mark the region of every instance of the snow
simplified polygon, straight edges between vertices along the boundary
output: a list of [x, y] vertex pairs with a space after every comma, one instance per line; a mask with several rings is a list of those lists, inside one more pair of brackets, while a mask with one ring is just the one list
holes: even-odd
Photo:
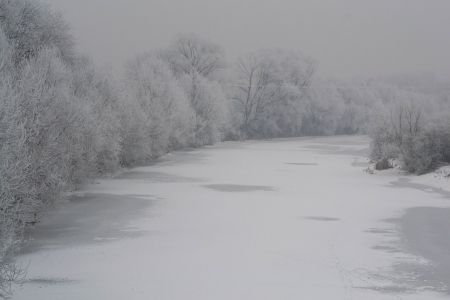
[[418, 266], [431, 266], [433, 257], [424, 256], [405, 240], [403, 217], [414, 207], [449, 207], [449, 183], [444, 177], [406, 175], [398, 170], [388, 170], [372, 174], [362, 171], [370, 165], [366, 158], [369, 141], [364, 135], [317, 138], [279, 139], [270, 141], [226, 142], [215, 146], [169, 154], [153, 165], [136, 167], [113, 179], [103, 179], [90, 186], [63, 209], [27, 233], [27, 245], [20, 260], [29, 266], [25, 284], [15, 287], [15, 299], [306, 299], [445, 299], [449, 292], [448, 288], [438, 284], [439, 279], [417, 278]]
[[413, 179], [416, 183], [417, 182], [435, 187], [439, 189], [443, 189], [449, 191], [450, 189], [450, 166], [444, 166], [431, 173], [420, 176], [417, 177]]

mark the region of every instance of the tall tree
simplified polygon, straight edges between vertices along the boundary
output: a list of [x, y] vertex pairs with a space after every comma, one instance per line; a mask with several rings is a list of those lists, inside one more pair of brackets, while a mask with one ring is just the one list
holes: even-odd
[[208, 79], [217, 79], [221, 72], [227, 65], [224, 50], [222, 46], [207, 39], [198, 36], [194, 34], [184, 34], [178, 36], [172, 43], [167, 50], [161, 53], [163, 59], [167, 61], [177, 77], [181, 76], [185, 74], [192, 75], [194, 72]]
[[180, 81], [190, 101], [192, 107], [195, 112], [195, 135], [196, 145], [211, 144], [218, 141], [222, 138], [224, 123], [228, 116], [228, 108], [226, 104], [226, 98], [222, 88], [219, 83], [222, 79], [222, 73], [227, 65], [226, 62], [223, 48], [219, 45], [207, 39], [201, 38], [193, 34], [185, 34], [177, 37], [167, 50], [160, 52], [158, 56], [168, 63], [175, 75]]
[[[193, 130], [193, 123], [194, 113], [184, 92], [166, 63], [154, 55], [150, 54], [138, 55], [134, 60], [128, 62], [126, 73], [126, 89], [130, 104], [137, 105], [144, 118], [138, 126], [144, 127], [145, 136], [141, 138], [149, 148], [147, 155], [152, 156], [158, 156], [174, 149], [184, 146], [189, 142], [190, 136]], [[124, 148], [128, 150], [127, 141], [130, 136], [124, 135]], [[136, 146], [132, 146], [134, 149], [136, 152]]]
[[237, 80], [235, 92], [233, 98], [237, 103], [236, 107], [241, 116], [241, 120], [240, 129], [245, 136], [250, 137], [265, 137], [268, 125], [272, 124], [272, 130], [279, 131], [279, 129], [272, 113], [276, 110], [291, 109], [291, 103], [300, 100], [302, 93], [302, 89], [308, 85], [316, 69], [315, 62], [309, 57], [307, 57], [298, 52], [294, 52], [278, 49], [264, 49], [257, 52], [251, 53], [241, 57], [236, 65], [235, 70]]
[[16, 221], [20, 214], [20, 207], [16, 204], [11, 188], [11, 171], [17, 168], [11, 159], [17, 148], [16, 139], [11, 139], [11, 137], [17, 137], [20, 133], [20, 129], [9, 122], [18, 116], [12, 113], [11, 106], [15, 99], [13, 88], [12, 79], [10, 73], [12, 62], [8, 42], [0, 26], [0, 298], [8, 298], [12, 297], [11, 283], [20, 281], [24, 271], [20, 265], [16, 264], [16, 256], [19, 252], [23, 229], [24, 224]]

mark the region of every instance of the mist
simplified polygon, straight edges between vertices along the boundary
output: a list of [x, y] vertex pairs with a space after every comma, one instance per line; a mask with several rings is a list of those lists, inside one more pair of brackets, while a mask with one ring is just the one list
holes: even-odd
[[176, 34], [192, 32], [221, 44], [225, 49], [228, 59], [233, 61], [239, 56], [263, 47], [276, 47], [301, 51], [316, 58], [319, 63], [318, 75], [344, 78], [361, 76], [368, 77], [393, 74], [420, 73], [432, 73], [442, 79], [450, 80], [450, 36], [446, 33], [450, 25], [450, 2], [443, 0], [424, 1], [420, 0], [410, 0], [388, 1], [384, 0], [296, 1], [285, 0], [207, 1], [198, 0], [188, 1], [175, 0], [167, 1], [158, 0], [154, 1], [82, 0], [45, 0], [55, 9], [61, 11], [72, 26], [81, 52], [89, 53], [97, 62], [121, 68], [127, 59], [137, 53], [166, 47]]
[[[217, 294], [214, 284], [231, 282], [217, 266], [228, 268], [228, 246], [238, 246], [235, 250], [237, 261], [248, 261], [242, 244], [262, 259], [243, 269], [258, 271], [244, 276], [253, 279], [265, 272], [268, 277], [252, 287], [242, 280], [235, 281], [249, 293], [269, 287], [268, 294], [281, 295], [292, 281], [293, 299], [304, 298], [299, 282], [310, 284], [310, 261], [317, 260], [316, 276], [322, 280], [334, 270], [333, 281], [325, 280], [313, 290], [317, 295], [324, 291], [340, 299], [370, 299], [356, 294], [388, 291], [396, 300], [403, 291], [423, 292], [449, 293], [448, 272], [427, 271], [414, 265], [423, 281], [405, 275], [401, 267], [399, 281], [389, 274], [382, 283], [370, 280], [372, 271], [363, 275], [358, 271], [369, 263], [382, 261], [387, 269], [397, 256], [397, 249], [375, 259], [373, 251], [380, 239], [366, 236], [369, 231], [381, 232], [374, 220], [399, 218], [414, 204], [429, 205], [429, 192], [450, 195], [450, 37], [445, 30], [450, 28], [449, 1], [249, 1], [136, 1], [0, 0], [0, 298], [9, 299], [14, 295], [14, 286], [20, 285], [19, 299], [29, 299], [39, 289], [42, 297], [52, 294], [45, 284], [78, 283], [61, 287], [61, 293], [80, 298], [80, 286], [85, 283], [115, 295], [97, 299], [143, 298], [140, 288], [148, 289], [146, 296], [168, 295], [162, 284], [160, 295], [145, 281], [169, 270], [167, 287], [185, 283], [188, 291], [194, 286], [183, 279], [194, 279], [203, 286], [206, 281], [190, 273], [204, 263], [206, 279], [218, 278], [205, 285]], [[117, 246], [113, 234], [138, 214], [126, 202], [136, 198], [146, 203], [137, 207], [158, 207], [157, 214], [145, 209], [146, 221], [136, 228], [153, 232], [148, 236], [132, 235], [146, 246], [127, 245], [124, 252], [98, 250], [103, 266], [114, 266], [114, 270], [83, 265], [94, 252], [74, 258], [71, 252], [64, 252], [67, 258], [55, 258], [51, 240], [65, 237], [55, 244], [72, 247], [63, 230], [90, 231], [80, 240], [108, 241]], [[441, 222], [417, 233], [417, 243], [397, 248], [439, 253], [431, 258], [430, 266], [450, 266], [448, 251], [440, 243], [448, 229]], [[195, 236], [204, 230], [201, 244], [187, 232], [177, 235], [190, 243], [186, 244], [154, 226], [156, 220], [164, 220], [163, 228], [188, 229], [193, 220], [205, 220], [194, 227]], [[332, 229], [356, 228], [340, 241], [343, 234], [329, 232], [319, 225], [312, 227], [299, 225], [297, 221], [346, 222]], [[24, 263], [23, 256], [29, 243], [49, 247], [44, 261], [41, 255]], [[79, 267], [81, 273], [94, 269], [104, 275], [73, 277], [72, 273], [60, 278], [55, 263], [69, 271]], [[293, 261], [274, 259], [275, 273], [266, 264], [276, 255], [296, 248]], [[413, 187], [427, 193], [411, 196], [407, 190], [391, 193], [389, 185], [397, 181], [398, 187]], [[415, 219], [434, 218], [434, 208], [413, 213], [414, 223], [421, 224]], [[68, 204], [73, 208], [70, 219], [85, 226], [74, 230], [62, 210]], [[156, 236], [168, 242], [162, 251], [151, 251]], [[236, 227], [236, 212], [244, 212], [243, 222], [224, 236], [222, 228]], [[201, 251], [209, 247], [218, 260], [210, 265]], [[189, 274], [180, 274], [176, 257], [196, 267], [185, 267]], [[236, 240], [236, 231], [245, 232], [251, 222], [256, 230]], [[76, 200], [72, 195], [85, 193], [103, 195]], [[136, 261], [123, 260], [117, 269], [116, 259], [130, 254]], [[365, 252], [364, 260], [354, 264], [354, 253]], [[235, 280], [243, 265], [239, 263], [229, 276]], [[114, 292], [111, 287], [134, 293], [139, 298]], [[133, 283], [125, 288], [107, 277], [114, 274], [119, 282]], [[322, 241], [311, 239], [310, 232], [322, 232]], [[52, 238], [29, 228], [47, 228]], [[287, 213], [270, 222], [282, 206]], [[287, 227], [273, 227], [291, 218], [293, 223]], [[442, 274], [431, 284], [426, 274]], [[270, 250], [273, 245], [286, 245], [279, 253]], [[265, 241], [262, 245], [252, 241], [258, 234]], [[49, 216], [60, 215], [58, 221], [48, 223]], [[150, 255], [161, 269], [148, 264]], [[211, 249], [212, 237], [222, 239]], [[217, 295], [187, 299], [217, 299]], [[425, 236], [431, 231], [439, 233], [438, 238]], [[130, 274], [139, 275], [133, 280], [121, 278]], [[354, 286], [354, 279], [365, 278], [359, 286]], [[180, 252], [168, 257], [174, 245]], [[183, 291], [172, 299], [186, 298]], [[224, 223], [211, 234], [220, 219]], [[323, 253], [311, 260], [310, 253]], [[73, 264], [69, 267], [59, 262], [65, 260]], [[304, 244], [311, 248], [301, 255]], [[248, 194], [258, 195], [250, 203]], [[357, 215], [370, 209], [371, 215]], [[144, 279], [137, 290], [132, 286]], [[219, 194], [238, 194], [236, 198]], [[160, 262], [175, 262], [164, 267]], [[130, 270], [139, 264], [141, 271]], [[36, 276], [24, 281], [26, 274]], [[100, 277], [106, 285], [97, 285]], [[44, 269], [41, 262], [52, 264]], [[292, 211], [304, 214], [293, 217]], [[342, 252], [333, 246], [341, 244]]]

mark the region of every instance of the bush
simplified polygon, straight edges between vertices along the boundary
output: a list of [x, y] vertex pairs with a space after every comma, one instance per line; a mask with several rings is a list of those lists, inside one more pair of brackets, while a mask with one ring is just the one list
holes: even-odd
[[378, 170], [386, 170], [390, 168], [392, 168], [392, 166], [387, 158], [383, 158], [382, 160], [377, 161], [377, 163], [375, 165], [375, 169]]
[[419, 174], [424, 174], [433, 171], [443, 165], [450, 163], [450, 123], [448, 119], [446, 120], [441, 120], [428, 125], [421, 134], [417, 137], [416, 146], [410, 151], [405, 153], [403, 160], [405, 169], [410, 172]]
[[444, 164], [450, 163], [450, 123], [449, 119], [443, 119], [425, 124], [421, 106], [417, 99], [413, 101], [404, 99], [387, 106], [384, 110], [380, 109], [372, 125], [370, 136], [372, 137], [371, 148], [371, 159], [377, 162], [376, 168], [384, 169], [387, 165], [388, 159], [398, 159], [402, 168], [411, 173], [424, 174], [432, 171]]

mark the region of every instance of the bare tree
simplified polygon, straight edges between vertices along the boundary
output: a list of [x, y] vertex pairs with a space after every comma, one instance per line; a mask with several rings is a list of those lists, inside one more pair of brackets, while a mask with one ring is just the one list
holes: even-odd
[[222, 46], [207, 39], [201, 38], [194, 34], [183, 34], [178, 36], [169, 47], [168, 49], [159, 53], [162, 59], [168, 62], [174, 73], [178, 77], [187, 74], [191, 76], [194, 72], [208, 79], [216, 79], [220, 75], [220, 71], [227, 67], [224, 51]]
[[257, 123], [270, 119], [270, 111], [274, 110], [277, 106], [285, 105], [290, 101], [296, 101], [300, 99], [302, 92], [302, 88], [306, 87], [315, 71], [315, 63], [310, 57], [304, 57], [301, 53], [288, 51], [277, 49], [263, 50], [256, 53], [251, 53], [239, 59], [236, 68], [236, 89], [233, 98], [237, 103], [238, 111], [242, 117], [240, 129], [245, 135], [254, 135], [262, 125]]
[[335, 87], [331, 85], [327, 85], [323, 81], [320, 85], [320, 82], [317, 87], [310, 87], [304, 90], [302, 105], [302, 114], [303, 118], [302, 123], [302, 134], [312, 136], [323, 135], [331, 135], [335, 134], [337, 127], [337, 121], [341, 118], [344, 107], [344, 102], [342, 98]]
[[192, 107], [195, 112], [195, 142], [193, 146], [207, 144], [211, 144], [220, 140], [222, 135], [222, 128], [228, 113], [227, 109], [226, 100], [223, 90], [219, 83], [222, 81], [222, 73], [227, 65], [226, 62], [223, 48], [219, 45], [210, 41], [211, 40], [201, 38], [193, 34], [185, 34], [177, 37], [168, 49], [159, 52], [158, 56], [168, 64], [183, 87], [190, 101]]

